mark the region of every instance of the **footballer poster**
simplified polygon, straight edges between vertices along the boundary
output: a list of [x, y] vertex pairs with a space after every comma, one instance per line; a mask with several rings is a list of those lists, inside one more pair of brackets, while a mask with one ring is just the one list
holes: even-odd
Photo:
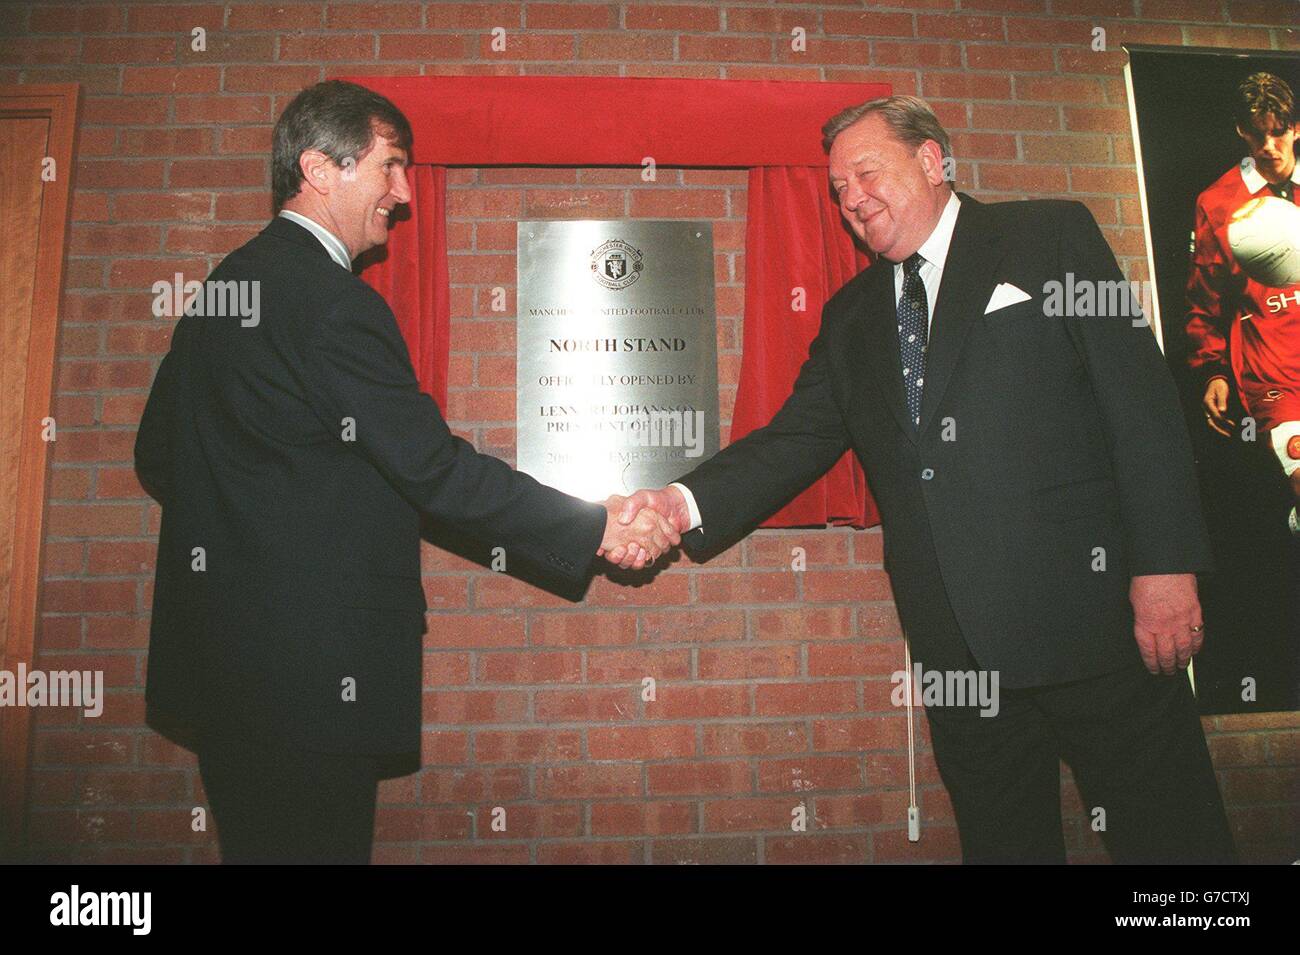
[[1133, 45], [1126, 70], [1152, 283], [1153, 322], [1180, 390], [1194, 451], [1216, 571], [1199, 580], [1206, 639], [1192, 672], [1202, 714], [1261, 712], [1300, 709], [1300, 366], [1300, 172], [1296, 159], [1300, 54]]

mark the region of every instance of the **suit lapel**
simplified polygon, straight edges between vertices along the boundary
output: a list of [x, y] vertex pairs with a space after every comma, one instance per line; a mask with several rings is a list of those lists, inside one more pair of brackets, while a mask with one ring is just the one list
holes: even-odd
[[859, 396], [866, 408], [873, 400], [866, 378], [873, 379], [886, 404], [906, 434], [915, 442], [916, 436], [908, 414], [902, 380], [902, 369], [897, 330], [893, 264], [878, 258], [864, 276], [861, 291], [851, 306], [858, 317], [853, 326], [861, 332], [849, 336], [850, 367], [863, 370], [866, 376], [854, 375], [863, 385]]
[[[933, 314], [927, 349], [921, 411], [921, 432], [929, 428], [955, 369], [968, 335], [981, 316], [996, 283], [995, 270], [1005, 252], [1001, 235], [993, 230], [983, 205], [964, 195], [960, 195], [961, 204], [943, 271], [936, 308]], [[902, 396], [900, 368], [898, 391]], [[897, 341], [893, 352], [898, 355]]]

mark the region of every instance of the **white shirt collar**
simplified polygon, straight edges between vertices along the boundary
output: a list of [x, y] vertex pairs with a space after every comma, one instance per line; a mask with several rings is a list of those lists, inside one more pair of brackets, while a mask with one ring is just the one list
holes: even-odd
[[[1244, 184], [1252, 195], [1265, 188], [1268, 184], [1266, 179], [1261, 175], [1250, 157], [1244, 157], [1239, 167], [1240, 174]], [[1300, 185], [1300, 162], [1296, 162], [1290, 181]]]
[[351, 272], [352, 263], [345, 244], [337, 237], [322, 225], [307, 217], [293, 211], [285, 209], [280, 211], [279, 215], [302, 226], [314, 235], [322, 244], [333, 259], [342, 267]]
[[941, 270], [943, 269], [949, 249], [960, 205], [960, 201], [955, 191], [951, 191], [949, 198], [934, 229], [928, 238], [923, 242], [918, 251], [925, 260]]

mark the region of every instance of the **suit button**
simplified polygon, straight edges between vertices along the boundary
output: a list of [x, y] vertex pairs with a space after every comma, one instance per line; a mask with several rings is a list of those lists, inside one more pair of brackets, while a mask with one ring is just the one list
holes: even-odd
[[927, 481], [932, 480], [934, 476], [934, 470], [930, 468], [925, 468], [921, 473], [921, 478]]

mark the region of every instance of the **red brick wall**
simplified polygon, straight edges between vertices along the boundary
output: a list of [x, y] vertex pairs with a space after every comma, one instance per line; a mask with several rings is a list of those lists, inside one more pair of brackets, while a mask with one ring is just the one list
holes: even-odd
[[[1300, 50], [1296, 6], [1272, 0], [901, 0], [885, 11], [863, 12], [856, 3], [254, 3], [17, 5], [0, 15], [0, 83], [80, 82], [84, 96], [56, 385], [57, 418], [37, 666], [104, 669], [110, 690], [104, 716], [87, 722], [74, 710], [37, 711], [29, 825], [35, 853], [46, 860], [214, 860], [214, 834], [190, 832], [191, 807], [204, 804], [193, 758], [143, 727], [143, 679], [158, 508], [141, 493], [130, 466], [134, 428], [171, 328], [151, 315], [149, 285], [178, 271], [200, 278], [268, 217], [270, 125], [296, 89], [328, 76], [391, 73], [593, 74], [885, 82], [930, 99], [953, 134], [962, 186], [981, 198], [1070, 194], [1088, 203], [1132, 278], [1146, 277], [1120, 46], [1124, 41]], [[918, 718], [923, 842], [906, 842], [906, 719], [889, 704], [889, 672], [902, 667], [902, 647], [875, 531], [764, 531], [703, 567], [680, 558], [648, 587], [597, 580], [578, 606], [429, 547], [424, 554], [431, 629], [427, 641], [424, 770], [381, 786], [377, 861], [880, 861], [957, 859], [956, 829]], [[514, 310], [491, 312], [490, 288], [514, 285], [514, 220], [520, 217], [708, 217], [715, 222], [722, 410], [729, 417], [740, 356], [745, 180], [742, 172], [662, 170], [655, 185], [618, 170], [455, 170], [450, 177], [453, 325], [449, 419], [485, 451], [513, 457]], [[1206, 718], [1205, 724], [1234, 825], [1248, 859], [1282, 861], [1297, 855], [1297, 714]], [[1068, 839], [1075, 859], [1104, 859], [1067, 784]], [[791, 809], [805, 804], [809, 832], [791, 833]], [[1093, 25], [1106, 27], [1109, 53], [1089, 49]], [[657, 702], [640, 703], [642, 677], [658, 678]], [[507, 833], [491, 831], [491, 807], [507, 807]], [[790, 51], [792, 28], [807, 30], [807, 53]], [[789, 569], [794, 546], [807, 548], [808, 570]], [[490, 30], [507, 29], [507, 52], [492, 52]], [[190, 50], [192, 28], [207, 30], [207, 52]]]

